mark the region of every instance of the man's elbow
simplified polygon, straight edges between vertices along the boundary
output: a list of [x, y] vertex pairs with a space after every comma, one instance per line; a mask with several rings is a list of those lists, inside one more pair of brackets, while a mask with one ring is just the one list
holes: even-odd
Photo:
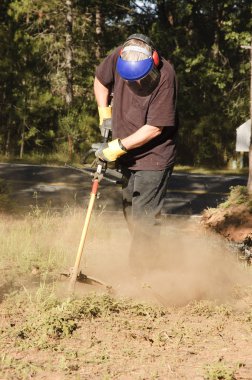
[[155, 135], [152, 137], [157, 137], [158, 136], [162, 133], [163, 127], [154, 127], [153, 134]]

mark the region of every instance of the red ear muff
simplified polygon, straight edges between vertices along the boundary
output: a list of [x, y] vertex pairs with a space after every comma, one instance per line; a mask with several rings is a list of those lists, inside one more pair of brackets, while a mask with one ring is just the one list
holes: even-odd
[[155, 66], [158, 67], [159, 65], [159, 56], [156, 50], [154, 50], [152, 56]]

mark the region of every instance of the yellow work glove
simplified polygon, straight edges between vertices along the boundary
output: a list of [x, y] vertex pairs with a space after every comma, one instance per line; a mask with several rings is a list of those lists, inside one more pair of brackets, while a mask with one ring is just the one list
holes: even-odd
[[116, 161], [116, 159], [123, 155], [127, 153], [127, 149], [122, 144], [120, 139], [115, 139], [108, 143], [106, 143], [102, 144], [100, 148], [95, 152], [96, 157], [106, 162], [111, 162]]
[[112, 107], [98, 107], [99, 119], [99, 125], [101, 126], [103, 123], [104, 119], [111, 119], [112, 117]]

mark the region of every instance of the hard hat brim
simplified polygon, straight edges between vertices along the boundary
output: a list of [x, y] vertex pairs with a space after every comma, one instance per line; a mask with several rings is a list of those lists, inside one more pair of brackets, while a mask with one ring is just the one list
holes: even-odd
[[117, 65], [116, 67], [117, 71], [121, 77], [125, 80], [131, 81], [135, 81], [141, 79], [147, 75], [152, 69], [154, 63], [152, 57], [150, 57], [146, 59], [138, 61], [129, 61], [123, 60], [120, 56], [117, 61]]

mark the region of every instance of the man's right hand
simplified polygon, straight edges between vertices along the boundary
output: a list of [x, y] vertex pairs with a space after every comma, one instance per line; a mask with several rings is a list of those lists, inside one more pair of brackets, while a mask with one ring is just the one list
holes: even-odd
[[122, 144], [120, 139], [115, 139], [110, 142], [101, 144], [99, 148], [95, 153], [96, 157], [105, 162], [112, 162], [118, 160], [116, 159], [127, 153], [126, 149]]

